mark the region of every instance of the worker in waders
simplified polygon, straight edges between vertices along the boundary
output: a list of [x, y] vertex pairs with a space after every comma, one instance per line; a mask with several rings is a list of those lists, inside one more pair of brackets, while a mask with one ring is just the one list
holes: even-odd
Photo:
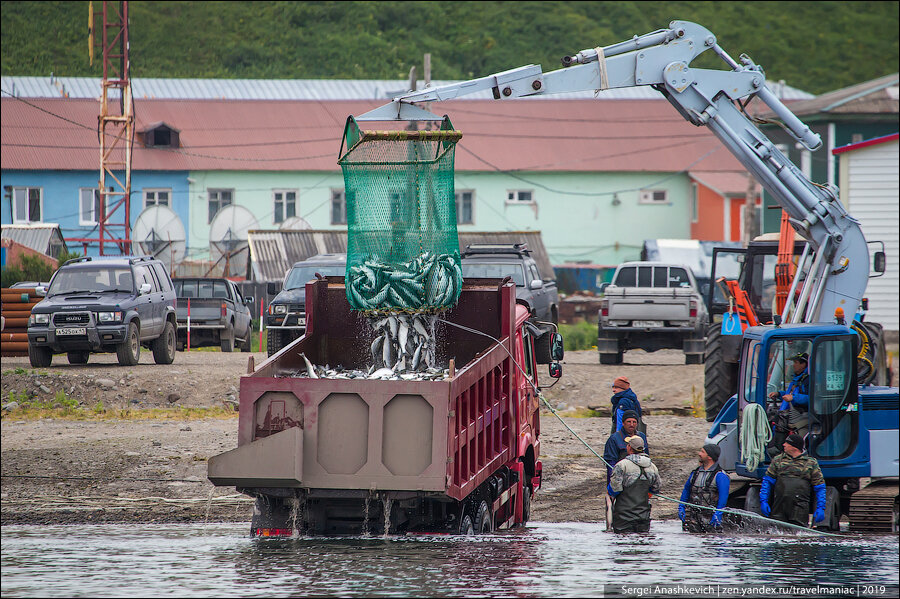
[[761, 509], [764, 516], [802, 526], [808, 526], [812, 491], [816, 499], [814, 518], [815, 524], [824, 521], [826, 504], [826, 486], [822, 472], [816, 460], [804, 453], [804, 440], [797, 434], [790, 434], [783, 445], [784, 451], [773, 459], [763, 479], [760, 494]]
[[679, 517], [683, 524], [683, 530], [691, 532], [707, 532], [720, 529], [723, 525], [731, 525], [730, 521], [723, 521], [722, 509], [726, 506], [730, 490], [730, 479], [718, 463], [720, 448], [713, 444], [706, 444], [698, 452], [699, 466], [689, 475], [681, 496], [681, 501], [696, 505], [717, 508], [713, 510], [706, 510], [683, 503], [679, 505]]
[[612, 510], [612, 526], [615, 533], [640, 532], [649, 532], [651, 517], [650, 494], [659, 492], [660, 480], [658, 469], [644, 452], [645, 445], [642, 437], [636, 435], [626, 438], [626, 457], [618, 462], [612, 471], [608, 485], [608, 493], [614, 500]]

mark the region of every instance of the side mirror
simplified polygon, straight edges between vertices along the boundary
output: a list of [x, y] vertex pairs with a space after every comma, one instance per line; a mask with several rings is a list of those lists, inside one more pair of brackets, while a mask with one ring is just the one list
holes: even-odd
[[558, 333], [551, 333], [550, 342], [550, 357], [555, 363], [564, 359], [564, 344], [562, 336]]
[[278, 291], [279, 291], [277, 283], [273, 282], [268, 282], [267, 285], [267, 291], [268, 295], [272, 296], [277, 295]]
[[561, 378], [562, 374], [562, 369], [559, 363], [554, 362], [549, 365], [549, 377], [556, 379]]
[[885, 252], [881, 251], [874, 252], [873, 261], [873, 268], [874, 272], [881, 274], [885, 273], [886, 267], [886, 257]]
[[39, 296], [46, 296], [47, 291], [46, 287], [40, 285], [36, 287], [35, 288], [35, 294]]
[[542, 289], [543, 285], [542, 281], [538, 280], [532, 280], [529, 285], [529, 289], [534, 290]]
[[244, 298], [244, 304], [246, 305], [250, 305], [254, 303], [254, 298], [253, 296], [249, 296], [249, 297]]
[[602, 283], [598, 291], [602, 294], [604, 294], [606, 290], [610, 285], [610, 283], [609, 282], [606, 282]]
[[150, 284], [151, 283], [143, 283], [140, 287], [139, 291], [139, 295], [143, 295], [148, 294], [150, 293], [152, 288]]

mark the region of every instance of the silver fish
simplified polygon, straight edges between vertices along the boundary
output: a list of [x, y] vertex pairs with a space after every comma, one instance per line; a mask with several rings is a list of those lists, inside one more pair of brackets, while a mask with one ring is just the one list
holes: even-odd
[[381, 378], [387, 376], [391, 376], [394, 372], [389, 368], [380, 368], [382, 369], [375, 370], [372, 374], [367, 377], [370, 379], [376, 379]]
[[307, 374], [309, 378], [317, 379], [320, 377], [316, 373], [315, 369], [312, 364], [310, 360], [307, 358], [305, 354], [301, 352], [300, 355], [303, 359], [305, 363], [307, 370]]

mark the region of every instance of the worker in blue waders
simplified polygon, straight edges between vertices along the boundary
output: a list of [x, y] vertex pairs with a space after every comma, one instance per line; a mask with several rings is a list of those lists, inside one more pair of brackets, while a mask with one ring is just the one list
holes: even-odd
[[678, 512], [683, 525], [683, 530], [690, 532], [710, 532], [732, 524], [731, 520], [723, 516], [722, 509], [726, 506], [730, 490], [730, 478], [718, 463], [720, 448], [714, 444], [706, 444], [698, 452], [699, 466], [689, 474], [680, 498], [683, 502], [717, 509], [713, 510], [690, 506], [683, 503], [679, 505]]
[[658, 469], [644, 452], [645, 445], [642, 437], [636, 435], [626, 438], [626, 457], [618, 462], [612, 471], [607, 488], [609, 496], [615, 499], [612, 508], [612, 527], [615, 533], [644, 532], [649, 531], [651, 519], [650, 495], [658, 493], [661, 485]]
[[812, 491], [815, 493], [814, 523], [818, 524], [825, 520], [826, 496], [826, 484], [821, 470], [816, 460], [804, 453], [804, 439], [795, 433], [788, 436], [783, 445], [784, 452], [773, 459], [763, 479], [760, 494], [761, 509], [764, 516], [801, 526], [808, 526]]

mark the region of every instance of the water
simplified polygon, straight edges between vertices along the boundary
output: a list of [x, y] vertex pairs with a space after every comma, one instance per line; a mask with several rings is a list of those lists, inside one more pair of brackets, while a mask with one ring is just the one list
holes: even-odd
[[86, 597], [264, 596], [271, 597], [304, 596], [603, 596], [605, 584], [635, 583], [874, 584], [898, 585], [898, 538], [894, 536], [849, 536], [839, 539], [803, 533], [739, 536], [699, 536], [682, 533], [678, 521], [654, 522], [648, 535], [620, 535], [604, 532], [602, 523], [530, 524], [527, 528], [480, 537], [429, 536], [276, 539], [251, 539], [246, 524], [30, 526], [2, 526], [2, 597]]

